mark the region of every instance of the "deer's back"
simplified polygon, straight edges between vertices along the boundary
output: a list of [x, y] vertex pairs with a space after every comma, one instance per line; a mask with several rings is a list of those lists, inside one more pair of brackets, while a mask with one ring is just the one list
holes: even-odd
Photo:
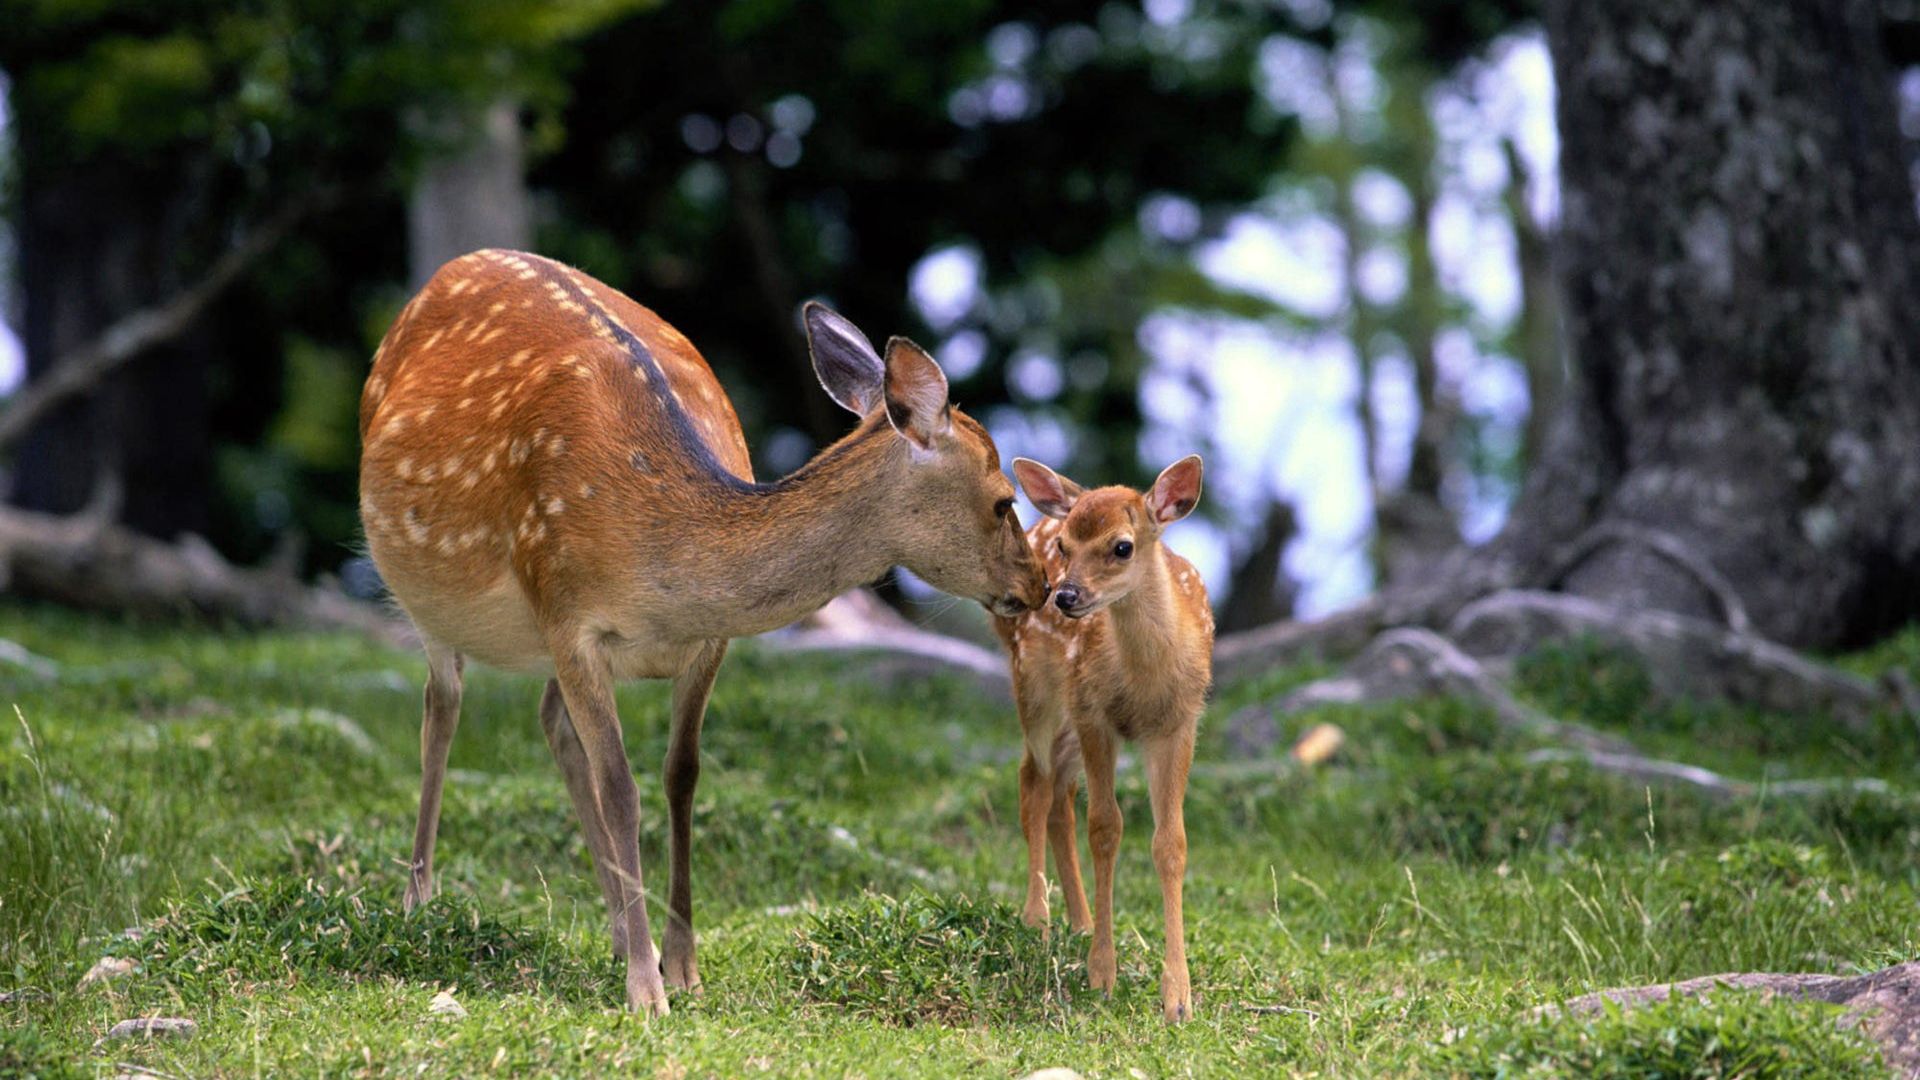
[[672, 522], [695, 511], [704, 485], [752, 480], [747, 445], [731, 404], [697, 349], [656, 314], [585, 274], [537, 256], [489, 249], [447, 263], [403, 310], [377, 351], [361, 402], [361, 508], [369, 549], [395, 596], [424, 631], [487, 662], [530, 668], [544, 663], [543, 619], [593, 602], [596, 586], [621, 581], [645, 589], [648, 537], [667, 545]]

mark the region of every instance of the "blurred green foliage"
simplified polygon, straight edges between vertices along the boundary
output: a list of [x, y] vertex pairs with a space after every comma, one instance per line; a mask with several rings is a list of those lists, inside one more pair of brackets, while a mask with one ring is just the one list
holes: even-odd
[[[1194, 269], [1190, 252], [1291, 170], [1316, 167], [1293, 156], [1294, 124], [1259, 93], [1261, 48], [1284, 36], [1324, 46], [1356, 15], [1390, 24], [1420, 72], [1443, 71], [1527, 12], [1520, 0], [1443, 4], [1382, 0], [1276, 5], [1223, 0], [1141, 6], [1116, 0], [653, 3], [648, 0], [255, 0], [245, 3], [0, 0], [0, 58], [16, 123], [5, 205], [18, 222], [32, 191], [100, 201], [103, 215], [139, 190], [154, 264], [126, 303], [147, 302], [193, 277], [270, 206], [320, 186], [342, 193], [221, 303], [192, 349], [211, 394], [213, 540], [240, 558], [258, 557], [288, 527], [311, 538], [310, 565], [337, 566], [355, 534], [349, 403], [367, 355], [406, 294], [405, 206], [420, 162], [461, 148], [480, 107], [506, 98], [521, 106], [539, 249], [585, 268], [660, 311], [705, 350], [740, 409], [757, 453], [782, 428], [821, 444], [844, 425], [813, 385], [794, 329], [793, 306], [810, 295], [830, 298], [878, 339], [899, 332], [981, 360], [954, 380], [956, 399], [977, 413], [1009, 405], [1069, 439], [1064, 468], [1143, 483], [1160, 463], [1137, 461], [1141, 319], [1162, 304], [1281, 319], [1270, 301], [1224, 288]], [[982, 286], [964, 309], [928, 326], [905, 288], [914, 265], [942, 247], [969, 253]], [[1194, 226], [1168, 234], [1143, 222], [1143, 209], [1165, 198], [1192, 210]], [[1050, 389], [1008, 379], [1011, 359], [1041, 356], [1063, 374]], [[792, 467], [790, 453], [758, 460], [762, 473]]]

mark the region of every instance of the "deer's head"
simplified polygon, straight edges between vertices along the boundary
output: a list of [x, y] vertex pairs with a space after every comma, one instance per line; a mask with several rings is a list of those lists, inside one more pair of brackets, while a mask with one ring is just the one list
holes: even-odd
[[808, 304], [804, 313], [814, 365], [823, 387], [835, 401], [876, 427], [885, 424], [893, 441], [877, 470], [863, 481], [874, 486], [896, 562], [945, 592], [976, 600], [998, 615], [1010, 616], [1045, 603], [1049, 588], [1013, 511], [1014, 488], [1002, 470], [997, 447], [983, 426], [949, 404], [947, 378], [930, 354], [903, 337], [892, 338], [882, 357], [850, 322], [820, 304]]
[[1150, 566], [1158, 565], [1157, 547], [1165, 527], [1185, 516], [1197, 505], [1201, 490], [1202, 460], [1194, 454], [1167, 467], [1145, 494], [1120, 485], [1088, 490], [1037, 462], [1018, 457], [1014, 462], [1014, 473], [1037, 510], [1064, 523], [1057, 538], [1066, 567], [1053, 589], [1054, 602], [1068, 617], [1081, 618], [1125, 597], [1138, 585]]

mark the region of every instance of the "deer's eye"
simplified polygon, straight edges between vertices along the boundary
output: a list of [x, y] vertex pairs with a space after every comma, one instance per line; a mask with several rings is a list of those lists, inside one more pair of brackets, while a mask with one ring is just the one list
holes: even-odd
[[1123, 539], [1117, 542], [1112, 550], [1115, 557], [1123, 560], [1129, 558], [1133, 552], [1133, 545], [1131, 541]]
[[994, 511], [997, 517], [1004, 518], [1008, 516], [1012, 511], [1014, 504], [1014, 498], [1008, 497], [997, 501], [994, 506]]

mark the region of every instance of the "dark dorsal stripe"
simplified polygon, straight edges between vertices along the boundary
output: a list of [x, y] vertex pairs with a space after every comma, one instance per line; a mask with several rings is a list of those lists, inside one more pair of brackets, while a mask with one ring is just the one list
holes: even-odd
[[846, 452], [854, 442], [845, 439], [826, 454], [813, 459], [791, 474], [767, 484], [742, 479], [718, 461], [711, 447], [699, 433], [693, 419], [681, 405], [663, 368], [646, 344], [574, 280], [566, 268], [544, 257], [532, 256], [546, 281], [561, 289], [585, 308], [589, 319], [607, 331], [626, 354], [630, 363], [643, 369], [651, 385], [657, 388], [656, 398], [665, 411], [674, 435], [685, 451], [716, 482], [734, 491], [747, 494], [764, 495], [786, 490], [820, 465]]

